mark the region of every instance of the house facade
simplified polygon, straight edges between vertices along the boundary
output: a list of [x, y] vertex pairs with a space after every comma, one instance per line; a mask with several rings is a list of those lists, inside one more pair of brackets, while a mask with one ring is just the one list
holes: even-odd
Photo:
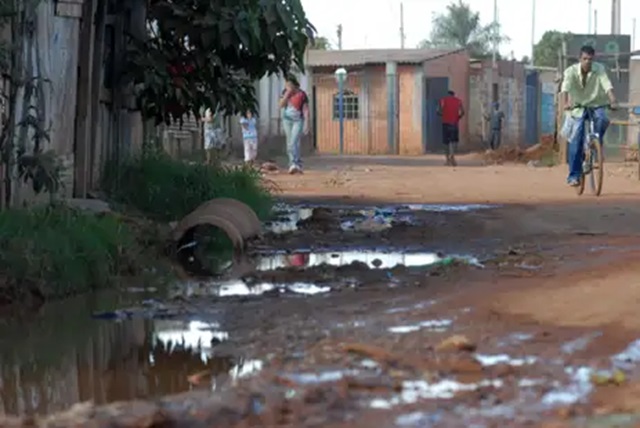
[[486, 146], [489, 133], [488, 124], [485, 117], [490, 111], [494, 102], [498, 102], [505, 115], [503, 130], [503, 144], [532, 145], [553, 137], [556, 127], [556, 95], [559, 89], [558, 70], [551, 68], [533, 67], [514, 61], [497, 61], [495, 68], [492, 61], [479, 61], [471, 61], [469, 80], [470, 84], [469, 91], [470, 106], [469, 111], [469, 128], [468, 143], [470, 149], [480, 149]]
[[[361, 50], [323, 51], [309, 50], [306, 61], [309, 92], [312, 103], [314, 145], [317, 152], [323, 154], [388, 154], [415, 155], [443, 151], [441, 121], [436, 112], [439, 100], [451, 89], [461, 98], [467, 110], [469, 105], [469, 58], [465, 50], [405, 49], [401, 50]], [[335, 71], [339, 68], [347, 69], [347, 74], [343, 103], [344, 125], [344, 139], [340, 142], [339, 99]], [[461, 121], [461, 140], [465, 142], [468, 132], [467, 119]]]

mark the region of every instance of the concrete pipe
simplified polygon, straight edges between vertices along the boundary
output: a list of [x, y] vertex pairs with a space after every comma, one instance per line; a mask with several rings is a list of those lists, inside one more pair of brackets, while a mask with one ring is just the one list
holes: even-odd
[[218, 228], [224, 231], [231, 241], [235, 249], [240, 252], [244, 251], [245, 240], [241, 232], [233, 221], [225, 217], [209, 213], [198, 212], [198, 209], [182, 219], [175, 228], [172, 234], [175, 241], [179, 241], [186, 233], [195, 227], [201, 225], [210, 225]]
[[201, 204], [194, 212], [208, 213], [221, 216], [232, 220], [242, 234], [245, 239], [249, 239], [261, 234], [261, 223], [256, 214], [249, 206], [237, 200], [229, 198], [216, 198]]

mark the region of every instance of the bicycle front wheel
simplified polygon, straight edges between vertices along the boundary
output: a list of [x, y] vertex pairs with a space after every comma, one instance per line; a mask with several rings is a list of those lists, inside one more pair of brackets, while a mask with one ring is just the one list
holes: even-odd
[[600, 196], [602, 192], [604, 175], [604, 166], [603, 149], [601, 143], [596, 139], [592, 139], [589, 144], [590, 162], [591, 162], [590, 185], [592, 193], [596, 196]]

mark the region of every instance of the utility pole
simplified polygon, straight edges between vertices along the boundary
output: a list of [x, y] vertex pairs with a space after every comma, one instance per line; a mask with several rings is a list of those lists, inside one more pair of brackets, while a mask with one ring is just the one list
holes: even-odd
[[492, 40], [493, 48], [492, 63], [494, 70], [497, 66], [498, 42], [498, 33], [497, 35], [498, 27], [497, 29], [498, 23], [498, 1], [494, 0], [494, 9], [493, 24], [494, 28], [493, 29]]
[[593, 34], [592, 31], [593, 27], [592, 22], [592, 0], [588, 0], [588, 33], [586, 34]]
[[342, 50], [343, 48], [343, 42], [342, 44], [343, 38], [343, 28], [342, 24], [339, 24], [337, 27], [337, 34], [338, 46], [338, 50]]
[[612, 0], [611, 21], [612, 22], [611, 29], [611, 35], [621, 35], [621, 0]]
[[536, 13], [536, 0], [532, 0], [532, 12], [531, 33], [531, 65], [535, 65], [535, 35]]
[[404, 6], [402, 1], [400, 4], [400, 33], [401, 49], [405, 49], [405, 37], [404, 16]]
[[597, 35], [598, 33], [598, 9], [594, 10], [594, 35]]
[[637, 23], [637, 19], [635, 18], [633, 18], [632, 25], [632, 50], [638, 49], [637, 48], [636, 39]]

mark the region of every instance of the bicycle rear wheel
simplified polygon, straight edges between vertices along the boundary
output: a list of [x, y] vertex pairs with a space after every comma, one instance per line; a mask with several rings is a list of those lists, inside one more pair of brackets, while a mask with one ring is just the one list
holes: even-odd
[[602, 145], [600, 143], [597, 139], [592, 139], [589, 144], [590, 162], [591, 166], [590, 179], [590, 186], [592, 193], [596, 196], [600, 196], [602, 192], [604, 173], [604, 166]]

